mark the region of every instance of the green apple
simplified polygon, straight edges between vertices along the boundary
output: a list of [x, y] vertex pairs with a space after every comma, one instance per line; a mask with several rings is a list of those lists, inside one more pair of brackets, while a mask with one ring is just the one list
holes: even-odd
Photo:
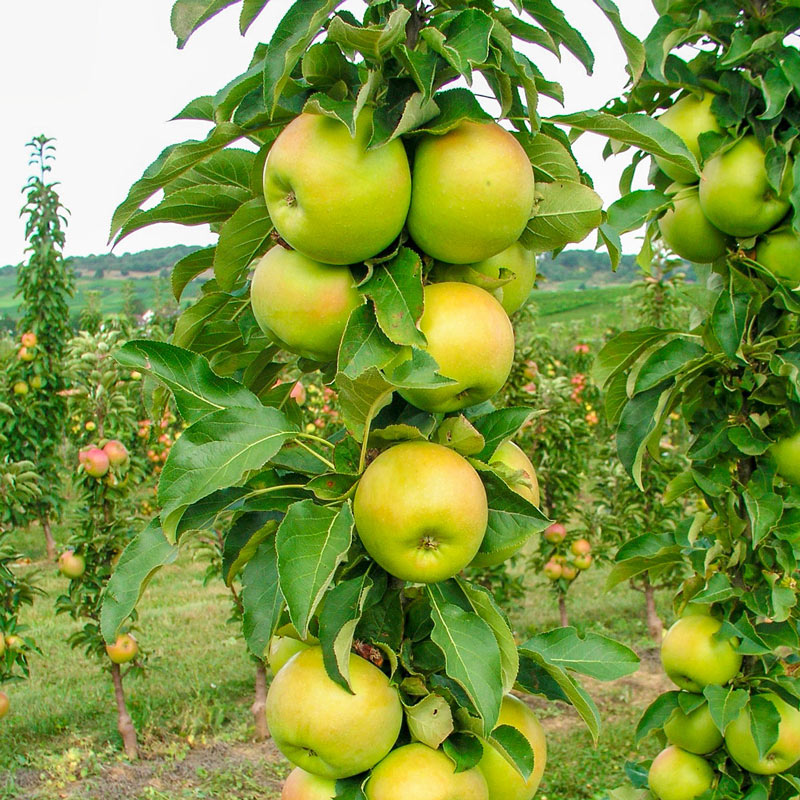
[[648, 777], [649, 787], [658, 800], [693, 800], [713, 787], [715, 780], [714, 771], [708, 761], [700, 756], [686, 751], [674, 746], [669, 746], [654, 759], [650, 768]]
[[587, 553], [588, 554], [584, 554], [576, 556], [573, 561], [575, 567], [582, 571], [589, 569], [593, 561], [593, 558], [591, 554]]
[[276, 636], [271, 637], [268, 650], [268, 663], [272, 671], [273, 675], [277, 674], [280, 670], [295, 654], [304, 650], [308, 649], [309, 645], [299, 640], [289, 636]]
[[756, 248], [756, 260], [775, 275], [790, 281], [795, 285], [800, 284], [800, 238], [792, 229], [783, 229], [778, 231], [773, 231], [760, 240]]
[[4, 718], [8, 714], [10, 707], [10, 701], [6, 693], [0, 691], [0, 719]]
[[122, 664], [133, 660], [138, 653], [138, 644], [133, 635], [127, 633], [119, 635], [113, 644], [106, 644], [106, 651], [111, 661], [115, 664]]
[[[679, 100], [669, 109], [658, 117], [658, 121], [680, 137], [699, 162], [701, 157], [699, 142], [700, 135], [707, 132], [721, 132], [722, 130], [710, 107], [715, 95], [707, 92], [700, 100], [694, 95], [688, 95]], [[661, 170], [674, 181], [684, 184], [697, 183], [698, 175], [693, 172], [680, 167], [662, 158], [656, 157], [655, 160]]]
[[366, 800], [489, 800], [487, 784], [482, 772], [476, 767], [457, 773], [453, 762], [440, 750], [435, 750], [421, 743], [412, 743], [394, 750], [374, 768], [366, 786]]
[[474, 264], [497, 254], [509, 247], [519, 239], [532, 213], [535, 182], [529, 158], [520, 144], [510, 133], [495, 123], [463, 122], [442, 136], [424, 135], [419, 141], [414, 156], [411, 202], [407, 225], [412, 238], [423, 251], [439, 261], [455, 264]]
[[[435, 388], [403, 389], [398, 390], [402, 397], [418, 408], [436, 413], [457, 411], [488, 400], [500, 390], [508, 378], [514, 358], [514, 331], [508, 316], [496, 298], [478, 287], [466, 283], [446, 282], [427, 285], [424, 290], [424, 310], [418, 326], [427, 339], [426, 351], [437, 361], [440, 373], [455, 382]], [[395, 368], [411, 357], [410, 348], [406, 348], [387, 369], [390, 375]]]
[[297, 766], [289, 775], [282, 789], [281, 800], [332, 800], [336, 795], [336, 780], [320, 777], [307, 772]]
[[308, 113], [301, 114], [286, 126], [271, 147], [264, 169], [264, 191], [270, 218], [283, 239], [310, 259], [329, 264], [345, 265], [363, 261], [381, 252], [401, 233], [408, 212], [411, 194], [410, 168], [404, 146], [399, 138], [375, 149], [368, 149], [372, 131], [372, 111], [366, 108], [358, 117], [354, 138], [343, 123], [326, 116]]
[[765, 153], [754, 136], [746, 136], [731, 148], [709, 160], [704, 167], [700, 183], [699, 198], [703, 213], [714, 226], [725, 233], [741, 238], [752, 237], [766, 232], [778, 224], [790, 208], [789, 195], [793, 185], [791, 160], [788, 165], [780, 192], [776, 195], [769, 185], [765, 160]]
[[398, 444], [380, 454], [365, 471], [357, 487], [354, 502], [355, 525], [364, 547], [378, 564], [395, 577], [412, 582], [433, 583], [445, 580], [460, 572], [477, 554], [486, 531], [488, 516], [486, 491], [478, 474], [465, 458], [450, 448], [426, 441], [412, 441]]
[[[435, 280], [440, 281], [455, 281], [472, 283], [488, 290], [500, 301], [507, 314], [511, 315], [525, 304], [536, 280], [536, 257], [534, 252], [526, 248], [518, 241], [503, 251], [482, 261], [471, 264], [453, 264], [437, 263], [435, 270]], [[495, 289], [490, 288], [492, 281], [497, 281], [503, 268], [514, 274], [510, 281]]]
[[29, 389], [28, 384], [24, 381], [18, 381], [13, 384], [13, 393], [16, 395], [24, 395], [28, 393]]
[[664, 726], [664, 731], [669, 742], [689, 752], [699, 755], [704, 755], [714, 752], [723, 744], [723, 737], [712, 719], [707, 702], [703, 703], [688, 714], [684, 713], [680, 707], [675, 708]]
[[503, 699], [497, 725], [510, 725], [522, 733], [530, 743], [534, 756], [534, 768], [527, 782], [489, 742], [482, 740], [484, 751], [478, 767], [485, 777], [489, 792], [489, 800], [531, 800], [535, 795], [545, 769], [547, 754], [545, 734], [538, 719], [530, 708], [522, 701], [511, 695], [506, 695]]
[[688, 691], [700, 693], [706, 685], [725, 685], [737, 675], [741, 668], [742, 656], [735, 649], [736, 640], [717, 639], [716, 635], [722, 626], [720, 621], [708, 615], [699, 614], [681, 617], [669, 630], [662, 641], [661, 654], [662, 664], [669, 678], [679, 687]]
[[709, 222], [702, 210], [699, 199], [699, 193], [697, 187], [689, 187], [678, 192], [673, 199], [673, 208], [668, 210], [658, 221], [659, 230], [664, 241], [672, 251], [682, 258], [695, 263], [710, 263], [724, 256], [729, 247], [733, 246], [733, 241]]
[[333, 266], [314, 261], [299, 252], [275, 246], [259, 262], [252, 276], [251, 291], [251, 303], [254, 316], [264, 332], [287, 350], [313, 360], [325, 362], [335, 359], [350, 313], [363, 302], [349, 268], [345, 266]]
[[82, 556], [77, 554], [72, 550], [66, 550], [59, 556], [58, 563], [59, 571], [64, 576], [70, 579], [78, 579], [85, 573], [85, 560]]
[[759, 695], [771, 703], [780, 714], [779, 733], [778, 740], [763, 757], [759, 757], [758, 750], [752, 733], [749, 707], [744, 709], [728, 727], [725, 734], [725, 745], [733, 760], [745, 770], [758, 775], [771, 775], [784, 772], [800, 760], [800, 710], [790, 705], [773, 693]]
[[397, 691], [383, 672], [365, 659], [351, 653], [349, 663], [351, 693], [330, 679], [325, 669], [321, 647], [312, 647], [295, 655], [274, 677], [267, 696], [266, 714], [268, 725], [276, 745], [288, 760], [314, 775], [331, 779], [345, 778], [370, 769], [388, 754], [398, 737], [403, 719], [402, 705]]
[[795, 433], [777, 442], [770, 449], [777, 466], [777, 471], [789, 484], [800, 485], [800, 430]]

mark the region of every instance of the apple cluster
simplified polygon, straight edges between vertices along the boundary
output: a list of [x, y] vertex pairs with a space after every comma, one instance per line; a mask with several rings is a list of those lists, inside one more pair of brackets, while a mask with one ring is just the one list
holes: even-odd
[[543, 568], [544, 575], [554, 583], [563, 581], [564, 588], [578, 577], [579, 573], [590, 568], [593, 562], [591, 542], [584, 538], [579, 538], [567, 543], [567, 529], [562, 523], [553, 523], [544, 531], [543, 538], [546, 543], [543, 547], [543, 555], [547, 560]]
[[129, 455], [127, 449], [123, 443], [117, 440], [108, 440], [101, 445], [94, 445], [81, 449], [78, 454], [79, 465], [87, 475], [99, 479], [106, 477], [112, 469], [120, 469], [129, 463]]
[[[13, 659], [13, 654], [23, 652], [26, 648], [26, 644], [22, 637], [16, 634], [9, 634], [3, 635], [0, 630], [0, 660], [4, 659], [7, 651], [11, 653]], [[0, 690], [0, 721], [9, 713], [11, 705], [8, 695], [4, 692]]]
[[738, 649], [738, 640], [724, 636], [722, 622], [710, 614], [710, 606], [690, 606], [666, 634], [661, 647], [661, 661], [667, 676], [682, 690], [675, 694], [673, 708], [662, 727], [669, 745], [653, 760], [649, 773], [649, 787], [658, 800], [695, 800], [716, 785], [717, 776], [709, 757], [724, 746], [729, 756], [740, 768], [756, 775], [769, 776], [787, 771], [800, 760], [800, 712], [773, 692], [765, 691], [750, 696], [750, 704], [769, 705], [780, 719], [778, 739], [766, 753], [760, 754], [756, 739], [758, 733], [751, 728], [750, 705], [732, 716], [710, 706], [709, 688], [726, 686], [737, 679], [742, 669], [743, 656]]
[[[29, 331], [22, 334], [20, 341], [20, 346], [17, 352], [18, 359], [25, 364], [31, 365], [35, 360], [37, 356], [37, 351], [38, 339], [35, 333]], [[31, 388], [36, 389], [42, 388], [43, 384], [43, 380], [40, 374], [35, 374], [28, 380], [21, 379], [14, 382], [12, 386], [13, 393], [18, 396], [24, 396], [28, 394]]]
[[[785, 219], [790, 209], [790, 196], [793, 186], [793, 165], [788, 158], [778, 192], [770, 184], [766, 154], [755, 135], [750, 134], [736, 140], [727, 148], [715, 154], [704, 163], [698, 185], [698, 175], [658, 157], [655, 160], [662, 172], [674, 182], [668, 189], [673, 205], [657, 222], [663, 240], [677, 255], [696, 263], [712, 263], [737, 246], [745, 250], [755, 250], [755, 259], [777, 278], [797, 284], [800, 279], [800, 238]], [[707, 91], [701, 99], [689, 93], [658, 118], [661, 123], [680, 137], [697, 160], [701, 162], [701, 137], [724, 134], [712, 107], [715, 95]]]

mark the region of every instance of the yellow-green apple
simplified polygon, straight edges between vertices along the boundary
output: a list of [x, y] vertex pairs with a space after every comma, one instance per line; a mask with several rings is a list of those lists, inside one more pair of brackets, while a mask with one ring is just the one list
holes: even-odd
[[493, 290], [492, 294], [500, 301], [507, 314], [511, 315], [525, 304], [536, 280], [536, 255], [518, 241], [509, 247], [494, 256], [472, 264], [452, 264], [438, 263], [435, 268], [435, 277], [437, 281], [457, 281], [471, 283], [488, 289], [484, 277], [496, 281], [504, 268], [514, 274], [508, 282]]
[[413, 441], [398, 444], [383, 452], [368, 466], [358, 485], [354, 500], [355, 525], [362, 542], [373, 559], [390, 574], [407, 581], [433, 583], [445, 580], [460, 572], [476, 555], [486, 532], [488, 513], [486, 492], [478, 474], [465, 458], [450, 448], [426, 441]]
[[546, 577], [551, 581], [555, 581], [562, 577], [563, 571], [563, 565], [552, 559], [544, 565], [543, 570]]
[[726, 748], [735, 762], [746, 771], [761, 775], [771, 775], [784, 772], [800, 760], [800, 710], [790, 705], [773, 693], [759, 695], [772, 704], [780, 715], [778, 740], [763, 757], [759, 757], [758, 749], [751, 730], [750, 707], [745, 708], [726, 730], [725, 737]]
[[274, 676], [296, 653], [308, 649], [309, 645], [291, 636], [276, 636], [271, 637], [268, 650], [268, 662]]
[[10, 701], [6, 693], [0, 691], [0, 719], [4, 718], [8, 714], [10, 707]]
[[403, 719], [402, 707], [398, 693], [381, 670], [370, 662], [352, 653], [349, 661], [349, 672], [352, 694], [330, 679], [325, 669], [321, 647], [312, 647], [295, 655], [275, 676], [268, 692], [266, 711], [268, 725], [276, 745], [286, 758], [296, 765], [313, 774], [332, 779], [345, 778], [370, 769], [388, 754], [398, 737]]
[[24, 346], [19, 349], [18, 354], [19, 359], [23, 361], [29, 362], [34, 360], [35, 354], [32, 350]]
[[29, 331], [23, 334], [21, 338], [21, 342], [23, 346], [30, 348], [36, 347], [38, 341], [37, 337], [35, 333]]
[[687, 714], [679, 707], [675, 708], [664, 726], [665, 735], [670, 743], [684, 750], [699, 755], [704, 755], [714, 752], [723, 744], [723, 736], [713, 721], [707, 702], [705, 702]]
[[129, 459], [129, 455], [127, 449], [123, 443], [117, 440], [109, 440], [102, 448], [108, 457], [111, 466], [117, 467], [126, 464]]
[[479, 262], [503, 251], [519, 239], [532, 213], [535, 183], [529, 158], [520, 144], [510, 133], [495, 123], [464, 122], [442, 136], [424, 135], [419, 141], [414, 156], [411, 202], [408, 218], [409, 233], [418, 246], [433, 258], [447, 263], [462, 264]]
[[503, 700], [497, 726], [504, 725], [512, 726], [525, 736], [531, 746], [534, 757], [534, 768], [527, 782], [490, 743], [482, 739], [483, 755], [478, 766], [487, 782], [490, 800], [531, 800], [536, 793], [546, 766], [547, 752], [545, 734], [537, 717], [525, 703], [511, 695], [506, 695]]
[[85, 423], [84, 427], [86, 431], [92, 432], [96, 430], [97, 426], [95, 422], [92, 420], [90, 420]]
[[575, 566], [571, 563], [568, 562], [562, 565], [562, 572], [561, 577], [568, 581], [573, 581], [577, 577], [578, 571]]
[[282, 789], [281, 800], [332, 800], [336, 795], [336, 780], [317, 776], [296, 767], [289, 775]]
[[84, 451], [82, 455], [83, 461], [82, 461], [84, 469], [88, 475], [99, 479], [108, 473], [110, 466], [109, 456], [101, 449], [97, 447], [91, 447]]
[[[514, 331], [508, 316], [496, 298], [482, 289], [466, 283], [447, 282], [427, 285], [424, 290], [424, 310], [418, 326], [427, 339], [426, 351], [437, 361], [440, 374], [455, 381], [437, 388], [399, 389], [399, 393], [410, 403], [420, 409], [433, 412], [452, 412], [483, 402], [498, 392], [505, 383], [513, 363], [514, 351]], [[396, 367], [411, 357], [410, 348], [405, 348], [387, 370], [390, 376]]]
[[710, 263], [724, 256], [729, 248], [734, 244], [732, 240], [709, 222], [700, 205], [698, 187], [689, 187], [678, 192], [673, 198], [673, 208], [669, 209], [658, 221], [659, 230], [664, 241], [672, 251], [683, 258], [696, 263]]
[[126, 663], [134, 659], [138, 653], [138, 644], [135, 638], [132, 634], [126, 633], [118, 636], [113, 644], [105, 644], [106, 651], [111, 661], [116, 664], [121, 664]]
[[756, 249], [756, 260], [778, 277], [784, 278], [796, 285], [800, 282], [800, 237], [792, 230], [788, 228], [769, 233], [758, 242]]
[[413, 743], [395, 749], [373, 769], [365, 790], [367, 800], [489, 800], [487, 784], [482, 772], [476, 767], [457, 773], [453, 762], [440, 750], [435, 750], [421, 743]]
[[589, 554], [592, 548], [590, 542], [584, 538], [576, 539], [571, 543], [570, 548], [572, 554], [576, 556]]
[[43, 385], [43, 378], [39, 375], [34, 375], [30, 381], [30, 386], [35, 389], [40, 389]]
[[18, 381], [13, 384], [13, 393], [16, 395], [24, 395], [28, 393], [29, 389], [28, 384], [24, 381]]
[[563, 541], [566, 536], [567, 531], [564, 525], [560, 523], [554, 523], [546, 528], [543, 535], [546, 541], [552, 544], [557, 544]]
[[372, 111], [367, 109], [359, 114], [354, 138], [344, 124], [327, 116], [304, 113], [295, 118], [281, 133], [271, 147], [264, 169], [264, 191], [270, 218], [283, 239], [309, 258], [328, 264], [346, 265], [362, 261], [378, 254], [399, 235], [407, 216], [411, 194], [410, 168], [404, 146], [399, 138], [375, 149], [367, 149], [372, 133]]
[[298, 252], [275, 246], [261, 259], [254, 272], [251, 285], [251, 303], [254, 316], [264, 332], [287, 350], [316, 361], [330, 361], [336, 357], [339, 345], [351, 311], [363, 302], [349, 268], [345, 266], [332, 266], [315, 261]]
[[76, 579], [81, 577], [85, 571], [85, 559], [80, 555], [70, 549], [64, 551], [60, 556], [58, 560], [58, 565], [60, 573], [64, 576], [70, 579]]
[[10, 634], [5, 636], [5, 644], [8, 649], [13, 652], [22, 652], [25, 648], [25, 642], [21, 637], [15, 634]]
[[703, 213], [714, 226], [725, 233], [742, 238], [754, 236], [764, 233], [777, 225], [786, 214], [790, 206], [789, 195], [793, 185], [791, 159], [786, 170], [780, 192], [776, 194], [769, 184], [764, 151], [754, 136], [746, 136], [728, 150], [710, 159], [704, 167], [700, 183], [699, 198]]
[[583, 571], [587, 569], [591, 566], [593, 559], [591, 554], [588, 553], [579, 555], [574, 558], [573, 562], [576, 568]]
[[653, 760], [648, 777], [649, 787], [658, 800], [694, 800], [713, 787], [715, 780], [714, 771], [708, 761], [700, 756], [686, 751], [674, 746], [668, 746]]
[[736, 640], [716, 637], [723, 624], [718, 620], [702, 613], [683, 617], [673, 624], [663, 639], [661, 650], [661, 661], [667, 675], [679, 687], [688, 691], [699, 693], [708, 685], [725, 685], [737, 675], [741, 668], [742, 656], [736, 649]]
[[800, 485], [800, 430], [792, 435], [780, 440], [769, 449], [776, 463], [778, 474], [788, 482], [794, 485]]
[[6, 647], [5, 638], [2, 634], [1, 632], [0, 635], [0, 659], [4, 655]]
[[[699, 142], [700, 135], [707, 132], [721, 132], [721, 128], [710, 107], [715, 95], [706, 92], [701, 100], [694, 95], [688, 95], [679, 100], [669, 109], [658, 117], [658, 121], [680, 137], [699, 162], [701, 156]], [[697, 183], [698, 175], [691, 171], [678, 166], [662, 158], [656, 157], [656, 162], [661, 170], [674, 181], [684, 184]]]

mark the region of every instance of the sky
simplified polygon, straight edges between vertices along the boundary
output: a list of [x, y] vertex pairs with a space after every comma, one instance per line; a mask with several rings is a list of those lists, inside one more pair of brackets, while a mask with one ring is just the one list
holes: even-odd
[[[0, 265], [20, 263], [25, 257], [24, 222], [18, 215], [25, 198], [22, 191], [29, 174], [27, 141], [42, 133], [56, 139], [57, 154], [51, 179], [58, 181], [61, 200], [70, 212], [65, 252], [69, 256], [106, 253], [111, 214], [132, 184], [167, 144], [207, 135], [207, 123], [169, 120], [193, 97], [213, 93], [246, 68], [256, 43], [267, 40], [292, 0], [272, 0], [244, 39], [238, 33], [238, 5], [225, 10], [196, 32], [183, 50], [178, 50], [168, 21], [173, 0], [69, 0], [27, 0], [4, 8], [0, 37], [0, 83], [4, 110], [0, 133]], [[534, 49], [536, 63], [548, 78], [560, 81], [565, 89], [565, 108], [549, 101], [542, 105], [542, 114], [555, 114], [599, 107], [622, 91], [626, 81], [625, 58], [611, 27], [591, 0], [555, 0], [596, 53], [595, 73], [589, 78], [575, 59], [566, 52], [561, 63], [541, 49]], [[576, 146], [576, 156], [607, 205], [618, 197], [617, 182], [627, 158], [602, 161], [603, 139], [585, 135]], [[207, 227], [157, 225], [132, 234], [115, 247], [116, 254], [175, 244], [208, 244], [214, 240]], [[643, 39], [657, 18], [648, 0], [616, 0], [627, 28]], [[635, 242], [628, 238], [626, 249], [633, 251]]]

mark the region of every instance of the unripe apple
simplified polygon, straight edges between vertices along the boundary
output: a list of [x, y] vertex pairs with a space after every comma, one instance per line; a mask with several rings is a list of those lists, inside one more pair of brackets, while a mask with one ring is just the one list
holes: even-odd
[[555, 581], [562, 577], [563, 571], [563, 565], [551, 559], [544, 566], [543, 571], [546, 577], [551, 581]]
[[28, 384], [24, 381], [18, 381], [13, 384], [13, 391], [15, 395], [24, 395], [28, 393], [29, 389]]
[[725, 233], [742, 238], [754, 236], [764, 233], [778, 224], [790, 208], [789, 195], [793, 186], [791, 158], [787, 167], [780, 192], [776, 195], [769, 185], [764, 151], [754, 136], [746, 136], [730, 149], [714, 157], [705, 164], [700, 184], [699, 200], [704, 214], [713, 225]]
[[101, 449], [94, 446], [83, 452], [83, 466], [87, 474], [96, 478], [101, 478], [106, 475], [109, 470], [110, 465], [109, 456]]
[[266, 711], [268, 725], [276, 746], [291, 762], [315, 775], [332, 779], [345, 778], [370, 769], [388, 754], [398, 737], [404, 719], [399, 694], [382, 671], [368, 661], [352, 653], [349, 658], [349, 671], [352, 694], [330, 679], [326, 672], [321, 647], [312, 647], [295, 655], [274, 677], [268, 693]]
[[442, 136], [424, 135], [420, 138], [414, 156], [411, 202], [407, 223], [412, 238], [423, 251], [439, 261], [455, 264], [475, 263], [494, 256], [509, 247], [520, 238], [532, 214], [535, 182], [529, 158], [520, 144], [510, 133], [495, 123], [463, 122]]
[[590, 542], [583, 537], [572, 542], [570, 546], [570, 549], [574, 556], [590, 554], [592, 548]]
[[372, 133], [372, 110], [366, 109], [358, 116], [355, 138], [343, 123], [322, 115], [302, 113], [284, 128], [270, 149], [264, 172], [264, 191], [270, 218], [283, 239], [310, 259], [329, 264], [346, 265], [363, 261], [380, 253], [401, 233], [408, 212], [411, 192], [410, 168], [404, 146], [400, 138], [373, 149], [367, 149]]
[[654, 760], [650, 768], [648, 778], [649, 787], [658, 800], [693, 800], [712, 788], [715, 780], [714, 770], [704, 758], [671, 745], [661, 752]]
[[34, 375], [30, 381], [30, 386], [35, 389], [40, 389], [43, 385], [43, 378], [39, 375]]
[[669, 678], [681, 688], [692, 692], [701, 693], [704, 687], [710, 685], [725, 685], [739, 673], [743, 656], [735, 650], [736, 639], [720, 639], [715, 636], [722, 626], [720, 621], [708, 615], [698, 614], [682, 617], [669, 630], [662, 641], [661, 654], [662, 664]]
[[332, 800], [336, 795], [336, 780], [317, 776], [307, 772], [297, 766], [289, 775], [282, 789], [281, 800]]
[[587, 569], [592, 565], [593, 559], [591, 554], [587, 553], [575, 557], [573, 562], [576, 568], [582, 571]]
[[130, 376], [131, 380], [137, 381], [142, 379], [142, 374], [138, 371], [133, 370], [135, 371], [131, 371]]
[[800, 237], [790, 228], [768, 233], [765, 237], [760, 240], [756, 248], [756, 260], [775, 275], [792, 282], [793, 286], [800, 283]]
[[33, 361], [35, 357], [35, 353], [30, 349], [24, 346], [19, 349], [18, 354], [19, 359], [23, 361], [28, 362]]
[[479, 475], [466, 459], [452, 449], [427, 441], [412, 441], [398, 444], [380, 454], [369, 466], [359, 482], [354, 501], [354, 513], [356, 529], [366, 549], [379, 565], [395, 577], [414, 582], [433, 583], [445, 580], [460, 572], [477, 554], [486, 531], [488, 519], [488, 507], [485, 489]]
[[[706, 92], [701, 100], [694, 95], [687, 95], [676, 102], [673, 106], [658, 117], [658, 121], [678, 135], [699, 162], [701, 155], [699, 141], [700, 135], [707, 132], [722, 132], [721, 128], [711, 109], [711, 104], [714, 98], [712, 93]], [[698, 181], [699, 175], [656, 156], [655, 160], [661, 170], [674, 181], [684, 184], [692, 184]]]
[[5, 652], [6, 648], [5, 637], [0, 632], [0, 658], [2, 658]]
[[489, 793], [489, 800], [532, 800], [537, 790], [546, 766], [547, 754], [545, 734], [537, 717], [525, 703], [512, 695], [506, 695], [503, 699], [497, 725], [510, 725], [523, 734], [532, 748], [534, 756], [534, 768], [527, 782], [488, 741], [482, 740], [483, 754], [478, 766], [487, 782]]
[[394, 750], [373, 769], [365, 790], [367, 800], [489, 800], [487, 783], [481, 771], [476, 767], [456, 773], [454, 763], [440, 750], [435, 750], [421, 743], [412, 743]]
[[548, 543], [557, 544], [563, 541], [566, 536], [567, 531], [564, 525], [560, 523], [553, 523], [545, 529], [543, 536]]
[[21, 637], [15, 634], [10, 634], [5, 636], [5, 644], [8, 649], [13, 652], [22, 652], [25, 648], [25, 642]]
[[95, 431], [97, 427], [96, 423], [92, 420], [90, 420], [85, 423], [84, 427], [86, 431], [91, 432]]
[[776, 463], [778, 474], [791, 484], [800, 486], [800, 430], [795, 433], [779, 441], [769, 449]]
[[31, 348], [36, 347], [38, 340], [36, 334], [32, 332], [25, 332], [21, 338], [21, 342], [24, 347]]
[[0, 719], [4, 718], [8, 714], [10, 707], [10, 701], [6, 693], [0, 691]]
[[726, 255], [729, 247], [734, 247], [734, 241], [711, 224], [700, 206], [699, 193], [696, 187], [689, 187], [677, 193], [673, 199], [673, 208], [669, 209], [658, 221], [658, 226], [665, 243], [679, 256], [692, 262], [704, 264], [713, 262]]
[[[424, 310], [418, 326], [428, 341], [425, 349], [437, 362], [440, 374], [455, 381], [437, 388], [399, 389], [401, 396], [417, 408], [433, 412], [448, 412], [460, 410], [487, 400], [501, 389], [509, 375], [514, 358], [514, 331], [508, 316], [496, 298], [478, 287], [466, 283], [447, 282], [427, 285], [424, 290]], [[387, 369], [387, 374], [392, 375], [395, 369], [411, 357], [410, 348], [406, 348]]]
[[561, 577], [571, 582], [577, 577], [578, 571], [574, 565], [569, 563], [564, 563], [561, 568]]
[[773, 693], [759, 695], [771, 703], [780, 715], [778, 740], [763, 757], [759, 757], [758, 749], [751, 730], [750, 710], [746, 707], [728, 727], [725, 734], [725, 745], [733, 760], [745, 770], [760, 775], [771, 775], [784, 772], [800, 760], [800, 710], [790, 705]]
[[684, 713], [680, 707], [674, 709], [664, 726], [664, 732], [669, 742], [689, 752], [699, 755], [711, 754], [723, 744], [723, 737], [713, 720], [706, 701], [688, 714]]
[[254, 316], [264, 332], [287, 350], [316, 361], [329, 361], [335, 358], [351, 311], [363, 302], [348, 266], [333, 266], [312, 260], [299, 252], [275, 246], [261, 259], [254, 272], [251, 285], [251, 303]]
[[275, 635], [270, 640], [267, 659], [273, 675], [277, 674], [295, 654], [304, 650], [308, 649], [309, 645], [298, 639], [287, 636], [279, 636]]
[[114, 467], [118, 467], [127, 463], [129, 459], [128, 451], [123, 443], [117, 440], [109, 440], [102, 448], [108, 457], [110, 465]]
[[113, 644], [105, 644], [106, 651], [111, 661], [116, 664], [121, 664], [126, 663], [134, 659], [138, 653], [138, 644], [135, 638], [132, 634], [127, 633], [119, 635]]
[[70, 579], [78, 579], [85, 573], [85, 561], [84, 557], [75, 553], [72, 549], [63, 551], [58, 560], [59, 571], [62, 575]]

